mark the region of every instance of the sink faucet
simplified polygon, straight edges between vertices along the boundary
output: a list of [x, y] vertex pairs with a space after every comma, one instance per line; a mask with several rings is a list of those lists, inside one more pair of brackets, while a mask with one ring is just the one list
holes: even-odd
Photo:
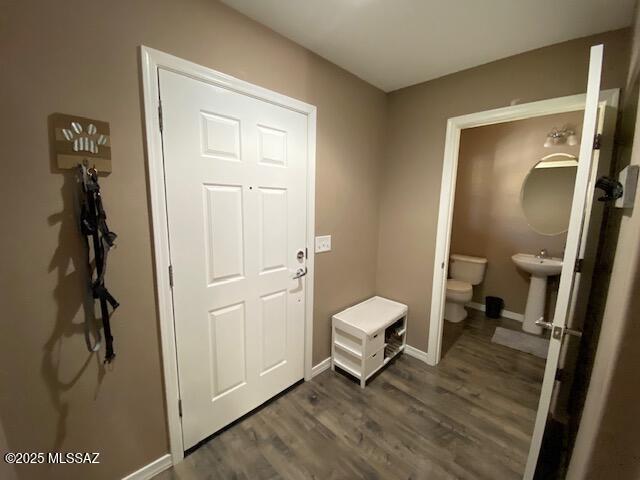
[[543, 259], [547, 258], [549, 257], [548, 253], [546, 249], [541, 249], [537, 255], [536, 254], [536, 258]]

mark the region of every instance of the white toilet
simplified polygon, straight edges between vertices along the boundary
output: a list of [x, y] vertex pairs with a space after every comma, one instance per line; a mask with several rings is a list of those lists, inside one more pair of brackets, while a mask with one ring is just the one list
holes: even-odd
[[456, 254], [451, 254], [450, 261], [449, 274], [451, 278], [447, 279], [446, 299], [445, 303], [444, 318], [450, 322], [457, 323], [463, 320], [468, 315], [464, 305], [472, 300], [473, 292], [473, 285], [477, 285], [481, 283], [483, 279], [487, 263], [487, 259], [483, 258]]

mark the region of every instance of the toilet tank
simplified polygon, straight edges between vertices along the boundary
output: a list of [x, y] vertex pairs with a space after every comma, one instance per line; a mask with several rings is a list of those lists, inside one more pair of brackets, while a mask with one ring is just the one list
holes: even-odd
[[473, 285], [477, 285], [481, 283], [483, 279], [487, 263], [487, 259], [478, 257], [456, 254], [452, 254], [450, 257], [450, 264], [449, 273], [451, 278], [467, 282]]

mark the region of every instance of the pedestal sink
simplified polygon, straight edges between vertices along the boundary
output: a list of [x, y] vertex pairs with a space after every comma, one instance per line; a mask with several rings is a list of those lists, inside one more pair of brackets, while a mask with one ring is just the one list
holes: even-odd
[[529, 254], [525, 254], [519, 253], [512, 256], [513, 262], [521, 269], [531, 274], [529, 291], [525, 311], [523, 326], [523, 330], [529, 333], [538, 334], [542, 334], [542, 328], [534, 323], [544, 315], [547, 281], [547, 277], [560, 274], [562, 267], [562, 259], [553, 257], [541, 257]]

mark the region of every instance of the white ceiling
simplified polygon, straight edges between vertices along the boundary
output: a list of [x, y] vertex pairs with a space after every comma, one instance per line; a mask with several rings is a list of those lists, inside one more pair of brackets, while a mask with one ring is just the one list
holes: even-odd
[[311, 50], [385, 91], [390, 91], [533, 49], [571, 39], [620, 28], [630, 25], [635, 0], [221, 0], [226, 4]]

